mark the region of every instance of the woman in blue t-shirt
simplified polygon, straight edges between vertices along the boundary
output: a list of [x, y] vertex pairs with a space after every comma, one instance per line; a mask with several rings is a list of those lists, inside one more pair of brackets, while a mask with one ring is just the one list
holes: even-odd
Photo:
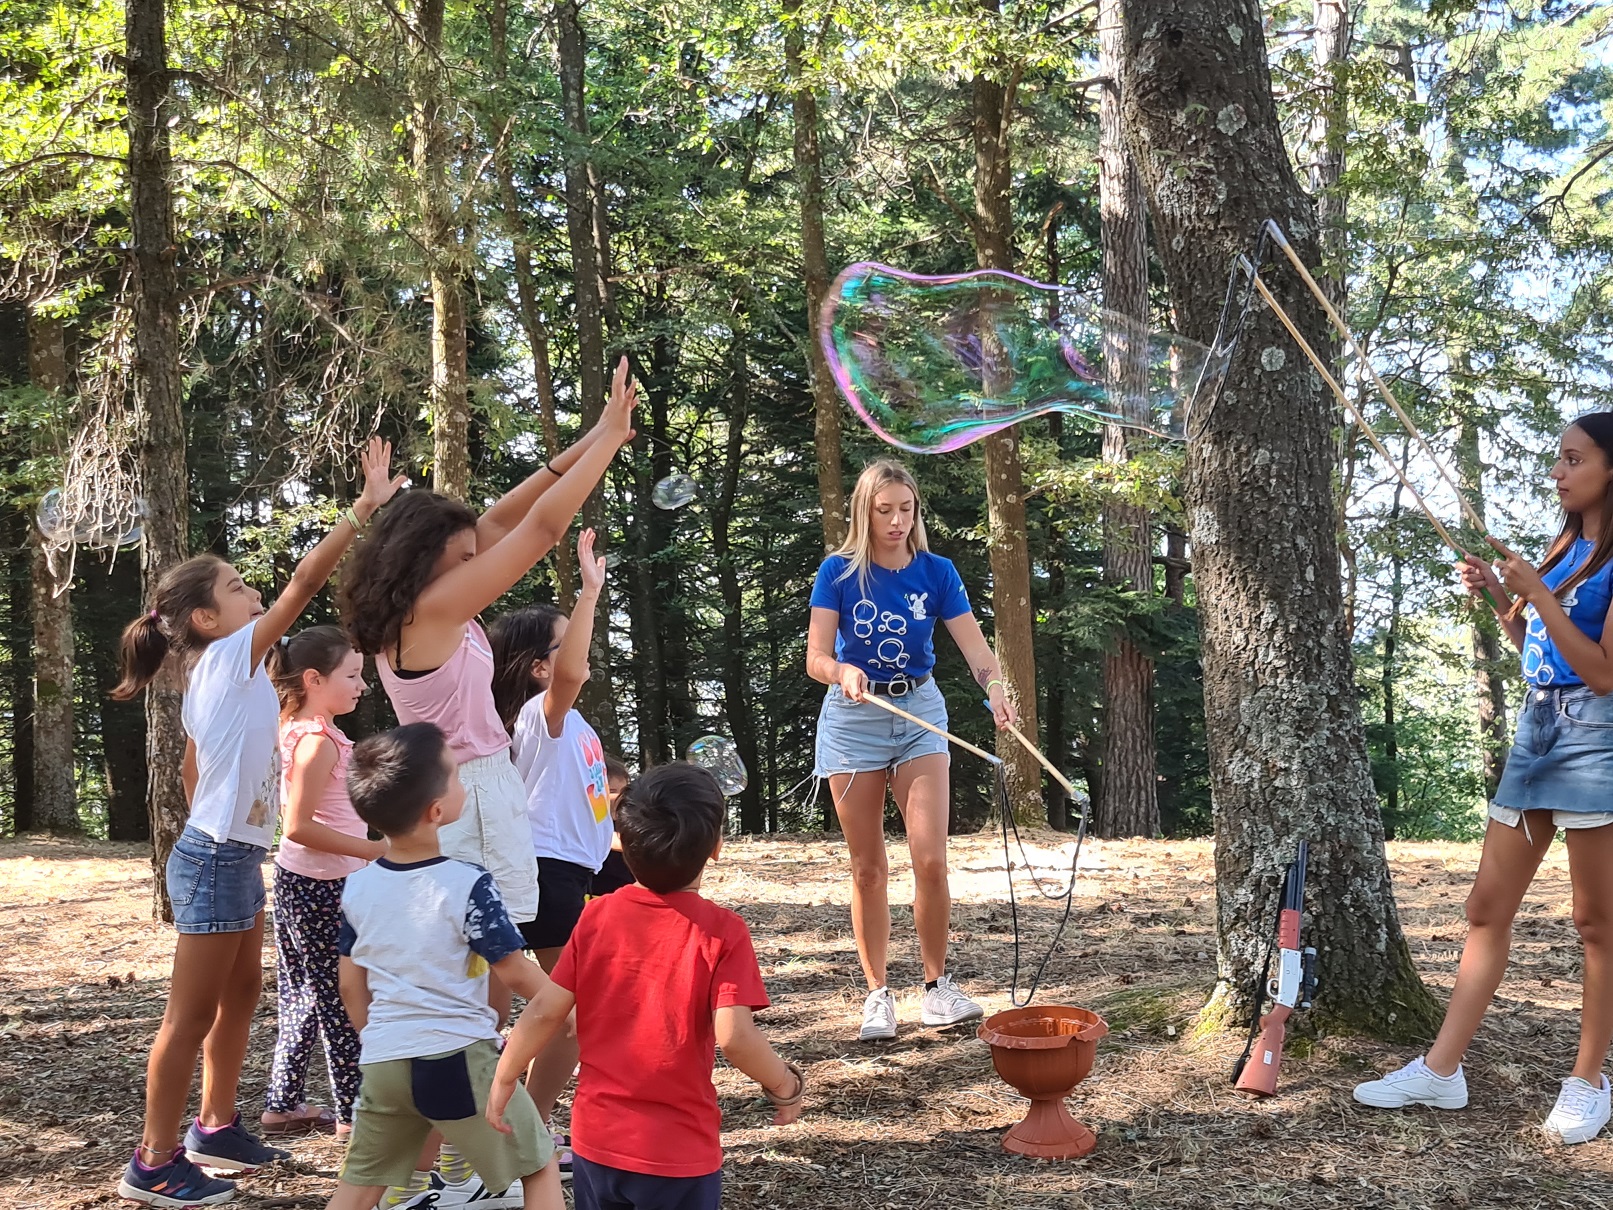
[[1527, 688], [1514, 742], [1493, 802], [1476, 880], [1466, 905], [1469, 930], [1444, 1022], [1426, 1056], [1355, 1090], [1356, 1101], [1386, 1109], [1421, 1103], [1446, 1110], [1468, 1103], [1462, 1059], [1506, 970], [1514, 916], [1558, 827], [1565, 830], [1573, 894], [1573, 917], [1584, 947], [1581, 1035], [1576, 1062], [1543, 1126], [1546, 1134], [1568, 1145], [1590, 1141], [1610, 1119], [1610, 1088], [1602, 1069], [1613, 1034], [1613, 696], [1613, 630], [1607, 626], [1613, 593], [1613, 411], [1586, 414], [1565, 431], [1552, 472], [1566, 520], [1538, 570], [1491, 538], [1502, 559], [1493, 570], [1471, 555], [1458, 565], [1464, 586], [1475, 595], [1487, 589], [1501, 604], [1502, 625], [1520, 651]]
[[865, 700], [871, 694], [886, 696], [905, 711], [945, 730], [947, 706], [933, 678], [935, 622], [943, 621], [987, 694], [999, 728], [1017, 720], [998, 662], [971, 611], [962, 581], [950, 560], [929, 553], [917, 485], [905, 466], [883, 459], [864, 469], [851, 496], [848, 539], [821, 564], [812, 593], [807, 662], [809, 676], [829, 686], [819, 718], [815, 762], [817, 775], [828, 779], [851, 859], [853, 931], [870, 992], [864, 1006], [862, 1040], [896, 1036], [895, 1002], [885, 982], [891, 920], [883, 820], [887, 784], [904, 819], [915, 882], [914, 914], [925, 978], [920, 1017], [925, 1025], [950, 1025], [980, 1017], [983, 1011], [945, 973], [950, 910], [946, 845], [949, 810], [949, 757], [944, 739]]

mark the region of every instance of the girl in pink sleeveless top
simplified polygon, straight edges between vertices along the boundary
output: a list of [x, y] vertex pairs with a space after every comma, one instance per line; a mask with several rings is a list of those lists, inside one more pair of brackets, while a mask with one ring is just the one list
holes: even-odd
[[[346, 795], [346, 773], [352, 743], [329, 719], [353, 711], [364, 689], [362, 657], [335, 626], [310, 627], [271, 649], [268, 665], [282, 704], [280, 739], [284, 831], [274, 868], [274, 927], [277, 955], [278, 1035], [261, 1121], [265, 1135], [349, 1128], [359, 1087], [359, 1042], [338, 992], [340, 903], [346, 877], [386, 851], [385, 842], [372, 841]], [[308, 1104], [303, 1093], [315, 1043], [322, 1039], [334, 1098], [334, 1113]]]
[[595, 426], [577, 442], [500, 499], [480, 517], [462, 503], [433, 492], [407, 491], [385, 509], [355, 552], [343, 579], [342, 617], [355, 648], [376, 657], [380, 678], [401, 723], [428, 721], [440, 727], [457, 758], [467, 797], [462, 819], [440, 831], [443, 854], [479, 864], [491, 872], [512, 918], [518, 922], [536, 918], [538, 891], [529, 845], [524, 789], [510, 759], [508, 739], [493, 703], [491, 651], [476, 617], [522, 578], [563, 536], [618, 449], [632, 438], [631, 415], [638, 398], [624, 358], [614, 374], [610, 399]]

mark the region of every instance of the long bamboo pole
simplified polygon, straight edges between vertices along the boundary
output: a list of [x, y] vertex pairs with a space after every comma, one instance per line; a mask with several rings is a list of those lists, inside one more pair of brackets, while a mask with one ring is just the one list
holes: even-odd
[[987, 752], [941, 728], [898, 707], [883, 696], [870, 692], [865, 694], [863, 700], [870, 702], [895, 715], [913, 723], [937, 735], [993, 764], [1002, 764], [1001, 759], [994, 754]]

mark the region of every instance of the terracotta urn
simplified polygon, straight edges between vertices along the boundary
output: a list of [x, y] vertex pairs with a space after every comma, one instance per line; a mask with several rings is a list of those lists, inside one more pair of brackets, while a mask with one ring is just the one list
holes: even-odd
[[1024, 1119], [1005, 1133], [1001, 1145], [1006, 1152], [1048, 1159], [1076, 1158], [1090, 1153], [1096, 1146], [1096, 1135], [1070, 1115], [1063, 1101], [1091, 1071], [1098, 1040], [1108, 1034], [1107, 1024], [1097, 1014], [1081, 1008], [1051, 1005], [1007, 1010], [982, 1021], [976, 1035], [989, 1044], [997, 1073], [1014, 1089], [1031, 1100], [1031, 1108]]

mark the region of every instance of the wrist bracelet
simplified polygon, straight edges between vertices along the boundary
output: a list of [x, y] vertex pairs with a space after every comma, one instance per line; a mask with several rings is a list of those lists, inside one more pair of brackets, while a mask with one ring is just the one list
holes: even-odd
[[993, 678], [986, 683], [985, 691], [989, 694], [993, 686], [997, 686], [1002, 687], [1006, 695], [1006, 684], [1001, 678]]
[[548, 471], [551, 474], [558, 478], [563, 478], [562, 473], [558, 471], [552, 466], [552, 462], [546, 460], [541, 469]]
[[796, 1091], [791, 1097], [785, 1098], [778, 1097], [770, 1090], [764, 1088], [764, 1093], [771, 1104], [777, 1108], [786, 1108], [798, 1104], [803, 1100], [806, 1084], [804, 1075], [796, 1065], [787, 1061], [785, 1065], [788, 1071], [796, 1077], [798, 1084]]
[[361, 533], [364, 527], [353, 508], [350, 506], [343, 510], [342, 516], [353, 528], [356, 533]]

